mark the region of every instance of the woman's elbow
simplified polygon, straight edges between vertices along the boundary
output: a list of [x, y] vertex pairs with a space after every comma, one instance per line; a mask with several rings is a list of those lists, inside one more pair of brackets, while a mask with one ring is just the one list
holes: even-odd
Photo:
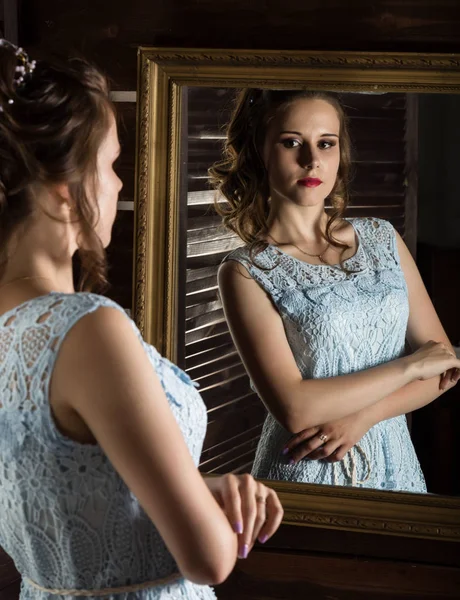
[[300, 413], [297, 411], [287, 411], [277, 419], [280, 423], [291, 435], [295, 435], [309, 428], [317, 426], [313, 417], [314, 416], [307, 413]]
[[214, 564], [206, 565], [202, 564], [198, 566], [188, 569], [184, 569], [181, 571], [184, 577], [194, 583], [200, 585], [218, 585], [224, 582], [228, 577], [232, 571], [234, 566], [234, 562], [231, 564]]
[[315, 416], [311, 404], [305, 396], [305, 392], [300, 393], [297, 381], [295, 386], [286, 386], [282, 392], [275, 396], [273, 392], [269, 401], [264, 401], [264, 403], [281, 426], [292, 435], [294, 435], [304, 430], [317, 425]]
[[236, 564], [237, 552], [236, 536], [225, 547], [221, 545], [211, 551], [207, 552], [205, 556], [200, 557], [196, 554], [192, 556], [190, 561], [180, 569], [185, 578], [199, 585], [218, 585], [224, 582], [228, 577]]

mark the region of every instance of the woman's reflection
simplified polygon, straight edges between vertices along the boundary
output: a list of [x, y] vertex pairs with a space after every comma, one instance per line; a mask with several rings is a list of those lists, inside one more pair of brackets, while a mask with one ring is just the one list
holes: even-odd
[[[214, 184], [229, 202], [216, 204], [226, 226], [239, 235], [246, 245], [231, 253], [219, 270], [219, 287], [232, 336], [257, 392], [269, 410], [255, 457], [253, 475], [261, 478], [420, 492], [426, 491], [424, 478], [410, 438], [404, 414], [429, 403], [458, 382], [460, 365], [432, 305], [413, 260], [402, 239], [389, 222], [374, 218], [345, 219], [350, 161], [350, 143], [345, 114], [336, 99], [322, 93], [246, 89], [239, 95], [229, 127], [224, 159], [209, 171]], [[405, 354], [406, 338], [413, 353]], [[326, 198], [333, 208], [325, 212]]]

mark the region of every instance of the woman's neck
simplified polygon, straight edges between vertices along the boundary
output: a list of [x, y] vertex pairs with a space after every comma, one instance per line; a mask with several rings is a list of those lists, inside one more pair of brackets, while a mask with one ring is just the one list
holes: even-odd
[[73, 271], [71, 258], [57, 260], [53, 257], [39, 252], [31, 252], [24, 257], [19, 247], [18, 251], [10, 256], [5, 270], [0, 280], [0, 286], [6, 286], [8, 283], [8, 292], [11, 293], [16, 288], [24, 291], [29, 290], [31, 294], [40, 295], [52, 291], [67, 293], [73, 293], [75, 290], [73, 280]]
[[[63, 236], [58, 236], [56, 231], [52, 230], [45, 239], [43, 231], [36, 232], [38, 228], [31, 228], [23, 235], [15, 238], [8, 249], [8, 261], [1, 277], [0, 286], [10, 281], [23, 282], [22, 286], [37, 290], [37, 295], [51, 291], [74, 293], [73, 275], [72, 252], [69, 244]], [[14, 285], [10, 284], [10, 291]]]
[[281, 208], [270, 213], [268, 221], [268, 237], [282, 245], [289, 244], [295, 245], [305, 243], [313, 244], [317, 243], [322, 244], [325, 238], [325, 234], [328, 218], [323, 206], [319, 207], [300, 207], [293, 205], [293, 206]]

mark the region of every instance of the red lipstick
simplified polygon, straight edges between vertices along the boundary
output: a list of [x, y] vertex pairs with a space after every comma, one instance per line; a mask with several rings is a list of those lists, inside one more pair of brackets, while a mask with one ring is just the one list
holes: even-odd
[[303, 186], [311, 188], [317, 187], [322, 184], [322, 180], [315, 178], [308, 177], [303, 179], [298, 180], [297, 184]]

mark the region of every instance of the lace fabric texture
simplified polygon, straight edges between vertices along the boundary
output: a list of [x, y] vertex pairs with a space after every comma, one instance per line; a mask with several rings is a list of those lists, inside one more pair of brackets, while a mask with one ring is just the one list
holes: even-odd
[[[13, 559], [19, 572], [44, 588], [59, 589], [96, 589], [118, 587], [163, 578], [178, 570], [174, 560], [156, 529], [98, 445], [76, 443], [61, 434], [55, 425], [48, 401], [50, 379], [59, 349], [67, 333], [78, 320], [101, 307], [112, 307], [124, 312], [119, 305], [98, 295], [86, 293], [66, 294], [52, 293], [29, 301], [0, 317], [0, 544]], [[131, 322], [159, 378], [194, 461], [198, 465], [207, 424], [206, 408], [192, 381], [186, 374], [160, 355], [155, 348], [143, 342], [139, 330]], [[119, 600], [162, 600], [171, 599], [206, 600], [216, 598], [211, 588], [181, 579], [177, 582], [141, 591], [110, 596]], [[38, 590], [23, 581], [21, 591], [22, 600], [57, 598]]]
[[[296, 259], [272, 245], [252, 257], [247, 247], [238, 248], [227, 257], [244, 265], [253, 279], [267, 292], [280, 314], [290, 347], [303, 378], [329, 378], [355, 372], [393, 360], [403, 355], [409, 311], [407, 288], [399, 260], [394, 229], [389, 222], [379, 219], [347, 219], [354, 228], [359, 243], [356, 254], [344, 263], [350, 274], [336, 266], [312, 265]], [[295, 465], [289, 465], [281, 451], [291, 435], [268, 413], [258, 446], [252, 472], [255, 477], [292, 481], [418, 492], [426, 492], [425, 481], [408, 430], [405, 415], [378, 423], [368, 431], [355, 448], [339, 463], [304, 459]]]

